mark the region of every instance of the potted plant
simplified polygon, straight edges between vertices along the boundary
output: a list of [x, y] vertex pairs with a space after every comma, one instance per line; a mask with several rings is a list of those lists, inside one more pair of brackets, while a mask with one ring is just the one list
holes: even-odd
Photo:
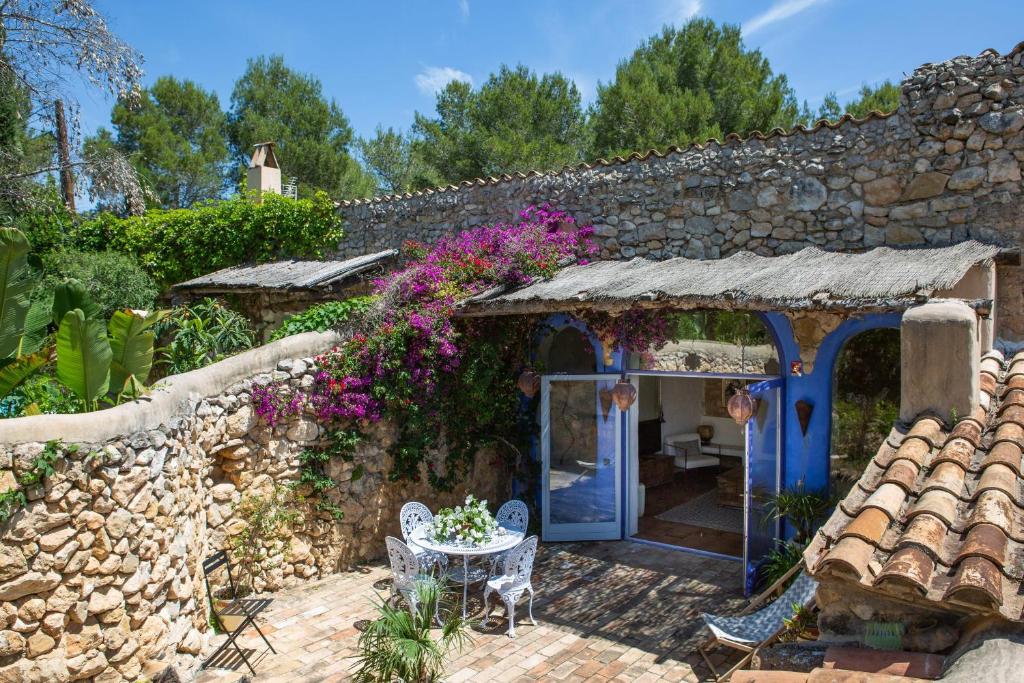
[[437, 543], [452, 543], [462, 545], [481, 545], [487, 542], [499, 528], [496, 520], [488, 509], [486, 500], [478, 500], [471, 494], [466, 497], [464, 505], [453, 508], [442, 508], [432, 521], [430, 533]]
[[[460, 651], [471, 642], [466, 623], [458, 609], [436, 610], [443, 595], [443, 579], [426, 577], [417, 584], [416, 593], [418, 608], [415, 615], [403, 606], [394, 606], [379, 598], [375, 605], [379, 616], [366, 627], [358, 640], [359, 654], [355, 656], [357, 669], [354, 678], [358, 683], [372, 683], [397, 680], [406, 683], [437, 683], [444, 674], [447, 657], [453, 652]], [[440, 631], [436, 639], [432, 636], [431, 629], [435, 611], [439, 612], [441, 620]]]

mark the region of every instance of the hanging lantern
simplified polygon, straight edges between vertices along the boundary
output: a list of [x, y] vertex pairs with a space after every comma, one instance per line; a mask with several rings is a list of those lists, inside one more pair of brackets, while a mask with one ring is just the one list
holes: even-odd
[[612, 391], [612, 397], [616, 404], [622, 412], [627, 412], [637, 397], [637, 389], [625, 377], [621, 377], [618, 381]]
[[742, 387], [728, 400], [727, 407], [728, 413], [737, 424], [742, 425], [746, 423], [756, 412], [757, 408], [757, 399], [751, 396], [747, 387]]
[[540, 389], [541, 381], [541, 376], [536, 372], [531, 369], [527, 368], [520, 375], [517, 381], [517, 385], [521, 392], [528, 398], [534, 397]]

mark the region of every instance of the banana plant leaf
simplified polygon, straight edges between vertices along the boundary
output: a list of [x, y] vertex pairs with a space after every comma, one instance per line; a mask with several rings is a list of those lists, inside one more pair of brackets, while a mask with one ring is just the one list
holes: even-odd
[[97, 399], [106, 394], [109, 388], [112, 352], [103, 321], [94, 319], [88, 319], [82, 310], [77, 308], [67, 312], [62, 319], [57, 334], [57, 378], [81, 400], [86, 410], [95, 409]]
[[101, 313], [99, 305], [94, 302], [84, 285], [76, 279], [70, 278], [54, 288], [52, 310], [52, 319], [55, 325], [60, 326], [67, 312], [78, 309], [82, 311], [86, 319], [97, 319]]
[[0, 369], [0, 397], [5, 397], [21, 383], [49, 361], [50, 354], [48, 350], [20, 357], [12, 360]]
[[127, 309], [114, 312], [108, 324], [110, 344], [113, 355], [111, 366], [110, 391], [116, 395], [124, 395], [137, 396], [149, 375], [153, 363], [155, 334], [152, 328], [158, 322], [168, 315], [170, 311], [156, 311], [143, 315]]
[[12, 228], [0, 228], [0, 358], [6, 358], [16, 353], [22, 336], [25, 319], [30, 303], [30, 293], [33, 285], [27, 260], [30, 245], [22, 232]]
[[50, 297], [32, 301], [25, 319], [24, 328], [17, 353], [19, 357], [25, 355], [33, 354], [41, 349], [46, 341], [48, 328], [52, 313], [52, 303]]

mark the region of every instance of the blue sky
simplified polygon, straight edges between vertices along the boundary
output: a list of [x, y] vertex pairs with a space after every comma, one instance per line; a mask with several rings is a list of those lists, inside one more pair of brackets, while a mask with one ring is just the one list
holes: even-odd
[[[611, 0], [514, 1], [457, 0], [349, 2], [234, 0], [96, 0], [97, 7], [107, 15], [114, 30], [145, 55], [146, 84], [165, 73], [193, 80], [217, 93], [226, 110], [234, 81], [243, 72], [247, 57], [280, 52], [292, 68], [315, 74], [349, 118], [358, 135], [371, 135], [377, 123], [408, 129], [415, 111], [433, 112], [433, 90], [454, 76], [480, 83], [502, 63], [522, 63], [540, 72], [558, 70], [575, 80], [587, 102], [594, 98], [597, 82], [611, 80], [616, 64], [666, 23], [679, 24], [695, 14], [742, 25], [747, 45], [762, 49], [775, 71], [787, 74], [799, 98], [816, 105], [830, 89], [844, 101], [863, 84], [901, 78], [920, 64], [994, 48], [1004, 53], [1024, 37], [1024, 2], [1007, 0]], [[111, 102], [82, 88], [82, 126], [86, 133], [108, 123]]]

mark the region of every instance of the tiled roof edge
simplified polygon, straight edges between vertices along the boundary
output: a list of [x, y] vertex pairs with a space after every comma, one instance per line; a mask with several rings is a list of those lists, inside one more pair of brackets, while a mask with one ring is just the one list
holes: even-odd
[[[731, 132], [721, 141], [713, 137], [702, 143], [694, 143], [684, 146], [671, 145], [663, 152], [652, 149], [645, 153], [633, 152], [625, 157], [617, 156], [610, 160], [598, 159], [592, 163], [582, 162], [575, 165], [568, 165], [556, 170], [520, 172], [467, 180], [454, 184], [399, 194], [381, 195], [368, 198], [335, 201], [336, 207], [345, 208], [370, 204], [380, 204], [450, 192], [470, 187], [495, 185], [510, 181], [536, 177], [554, 176], [575, 171], [582, 171], [625, 164], [634, 161], [646, 161], [652, 157], [665, 158], [673, 154], [704, 149], [712, 144], [722, 146], [729, 144], [744, 143], [754, 139], [763, 141], [778, 137], [789, 137], [795, 134], [810, 134], [825, 128], [835, 130], [848, 123], [859, 125], [875, 120], [882, 120], [895, 115], [899, 111], [881, 112], [876, 110], [859, 119], [844, 113], [836, 122], [821, 118], [809, 128], [799, 123], [788, 130], [780, 127], [774, 128], [766, 134], [755, 130], [745, 137]], [[1019, 53], [1024, 53], [1024, 40], [1004, 54], [993, 48], [984, 49], [977, 57], [992, 55], [997, 57], [1012, 58]], [[918, 69], [935, 65], [932, 63], [919, 65]]]
[[780, 127], [774, 128], [766, 134], [756, 130], [744, 137], [732, 132], [721, 141], [714, 137], [702, 143], [695, 142], [685, 146], [670, 145], [664, 152], [652, 149], [644, 153], [634, 152], [626, 156], [616, 156], [609, 160], [600, 158], [591, 163], [583, 162], [573, 165], [567, 165], [557, 170], [518, 172], [463, 181], [459, 183], [400, 194], [383, 195], [362, 199], [344, 200], [336, 203], [342, 208], [370, 204], [380, 204], [455, 191], [470, 187], [495, 185], [511, 181], [536, 177], [555, 176], [575, 171], [583, 171], [622, 165], [636, 161], [646, 161], [652, 158], [662, 159], [670, 156], [695, 150], [702, 150], [714, 145], [721, 147], [731, 144], [740, 144], [755, 140], [764, 141], [779, 137], [785, 138], [798, 134], [808, 135], [824, 128], [835, 130], [848, 124], [860, 125], [877, 120], [884, 120], [896, 114], [898, 110], [889, 112], [872, 111], [860, 119], [844, 113], [836, 122], [821, 118], [810, 127], [798, 124], [788, 130]]

